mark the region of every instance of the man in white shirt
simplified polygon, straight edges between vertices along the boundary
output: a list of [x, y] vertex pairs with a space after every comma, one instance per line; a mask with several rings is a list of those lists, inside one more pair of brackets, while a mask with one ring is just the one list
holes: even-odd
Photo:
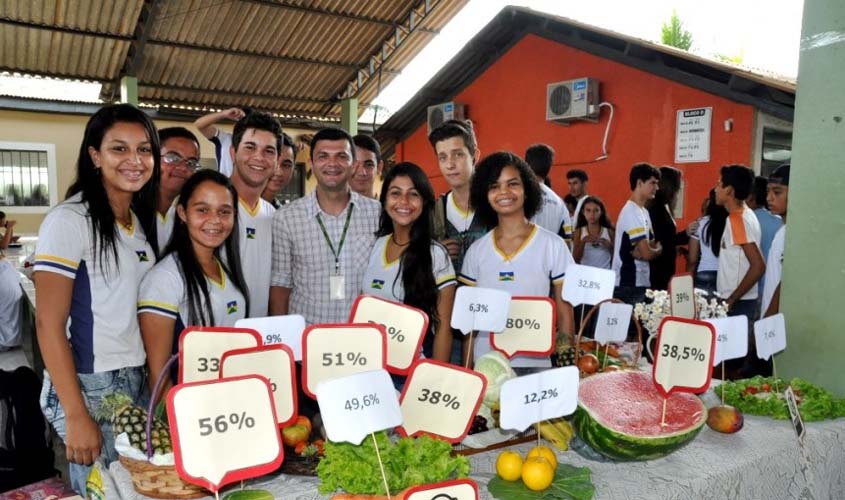
[[779, 228], [774, 237], [766, 260], [765, 286], [763, 291], [761, 315], [767, 317], [778, 313], [781, 284], [781, 279], [786, 227], [789, 184], [790, 164], [784, 164], [777, 168], [768, 179], [767, 192], [767, 201], [770, 211], [775, 215], [781, 216], [784, 224]]
[[584, 201], [588, 195], [587, 186], [589, 178], [586, 172], [580, 169], [572, 169], [567, 172], [567, 181], [569, 188], [569, 194], [573, 196], [577, 201], [576, 207], [572, 217], [572, 223], [573, 227], [577, 225], [578, 215]]
[[527, 149], [525, 155], [525, 161], [532, 169], [542, 191], [543, 203], [537, 214], [533, 217], [532, 221], [544, 228], [566, 239], [570, 239], [575, 224], [570, 219], [569, 212], [564, 202], [547, 184], [550, 171], [554, 158], [554, 151], [550, 146], [543, 144], [534, 144]]

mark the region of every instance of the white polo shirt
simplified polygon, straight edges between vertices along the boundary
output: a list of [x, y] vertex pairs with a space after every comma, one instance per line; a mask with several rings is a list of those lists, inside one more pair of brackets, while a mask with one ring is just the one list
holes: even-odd
[[[137, 218], [132, 213], [132, 227], [127, 230], [118, 224], [116, 243], [118, 263], [107, 250], [100, 254], [99, 243], [95, 254], [90, 223], [87, 218], [88, 204], [81, 201], [81, 194], [76, 194], [50, 211], [41, 225], [35, 253], [34, 272], [54, 272], [74, 280], [67, 329], [77, 373], [94, 373], [144, 365], [146, 357], [135, 312], [139, 286], [143, 277], [155, 264], [155, 255], [145, 236]], [[101, 255], [107, 255], [107, 259], [101, 260]], [[40, 303], [39, 307], [50, 307]]]
[[[755, 243], [759, 249], [761, 238], [761, 229], [757, 218], [753, 211], [744, 205], [742, 209], [730, 213], [722, 236], [717, 277], [717, 293], [723, 298], [728, 298], [736, 289], [749, 269], [750, 264], [742, 248], [742, 244]], [[752, 300], [758, 298], [758, 288], [755, 283], [739, 300]]]
[[550, 188], [541, 182], [540, 187], [542, 191], [542, 204], [537, 214], [533, 217], [532, 221], [552, 233], [557, 234], [563, 231], [567, 238], [571, 237], [573, 224], [572, 224], [567, 207], [561, 198]]
[[650, 270], [648, 261], [637, 259], [631, 254], [635, 247], [642, 239], [653, 239], [654, 235], [650, 217], [647, 210], [628, 199], [619, 215], [616, 228], [612, 263], [612, 267], [616, 274], [616, 286], [645, 287], [650, 287]]
[[271, 277], [270, 267], [273, 241], [273, 216], [276, 210], [271, 203], [261, 199], [253, 209], [247, 206], [246, 202], [239, 198], [239, 205], [238, 212], [240, 231], [239, 249], [241, 257], [241, 263], [245, 281], [249, 290], [250, 308], [246, 317], [265, 317], [268, 313], [269, 293]]
[[[402, 270], [400, 266], [400, 259], [388, 262], [386, 254], [388, 241], [391, 235], [386, 235], [377, 239], [370, 255], [368, 266], [364, 274], [361, 289], [362, 293], [378, 296], [392, 301], [403, 302], [405, 293], [402, 278]], [[456, 276], [448, 253], [444, 247], [438, 243], [432, 241], [431, 248], [432, 267], [435, 283], [438, 289], [442, 289], [450, 285], [456, 284]]]
[[232, 139], [233, 135], [218, 128], [217, 127], [215, 135], [210, 141], [215, 145], [215, 154], [218, 164], [218, 171], [222, 174], [230, 178], [234, 170], [233, 162], [231, 157], [230, 148], [232, 145]]
[[775, 234], [770, 247], [766, 262], [765, 281], [762, 298], [761, 310], [760, 312], [761, 316], [765, 313], [771, 303], [776, 287], [781, 284], [782, 274], [783, 258], [785, 242], [786, 225], [782, 225]]
[[163, 216], [156, 210], [156, 226], [159, 250], [161, 254], [166, 248], [174, 228], [176, 215], [176, 206], [178, 202], [178, 196], [176, 198]]

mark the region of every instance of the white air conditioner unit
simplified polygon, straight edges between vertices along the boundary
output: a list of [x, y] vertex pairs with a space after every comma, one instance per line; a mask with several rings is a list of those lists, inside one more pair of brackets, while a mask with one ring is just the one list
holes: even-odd
[[583, 120], [597, 122], [599, 115], [599, 81], [589, 78], [581, 78], [572, 80], [547, 84], [546, 120], [564, 123], [577, 120]]
[[427, 121], [429, 134], [436, 128], [446, 121], [454, 119], [457, 120], [463, 120], [466, 118], [464, 105], [453, 102], [446, 102], [427, 107]]

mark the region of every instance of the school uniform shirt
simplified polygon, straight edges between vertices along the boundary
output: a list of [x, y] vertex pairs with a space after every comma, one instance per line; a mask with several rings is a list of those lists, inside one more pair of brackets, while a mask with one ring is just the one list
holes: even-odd
[[162, 254], [168, 244], [174, 228], [176, 213], [176, 208], [178, 201], [178, 197], [177, 197], [163, 216], [160, 213], [156, 212], [156, 227], [159, 249]]
[[215, 154], [218, 165], [218, 172], [230, 178], [234, 170], [234, 167], [230, 152], [230, 148], [232, 145], [232, 134], [229, 133], [217, 128], [214, 136], [211, 140], [215, 147]]
[[50, 211], [41, 225], [35, 254], [34, 272], [53, 272], [74, 280], [67, 328], [67, 332], [77, 373], [95, 373], [144, 365], [145, 353], [135, 312], [139, 285], [143, 277], [154, 265], [155, 255], [144, 234], [137, 217], [132, 213], [132, 225], [128, 230], [118, 223], [115, 240], [118, 259], [106, 249], [101, 255], [99, 246], [94, 250], [91, 226], [88, 217], [88, 204], [83, 202], [80, 194], [76, 194]]
[[575, 210], [571, 217], [573, 227], [577, 225], [578, 219], [579, 214], [584, 202], [589, 195], [585, 193], [583, 196], [577, 199]]
[[[567, 269], [574, 261], [564, 241], [556, 234], [534, 225], [532, 231], [520, 247], [511, 255], [505, 254], [495, 243], [495, 229], [474, 243], [467, 252], [458, 280], [465, 285], [497, 289], [507, 291], [513, 296], [531, 296], [548, 297], [551, 284], [562, 283]], [[527, 367], [551, 367], [550, 357], [517, 356], [511, 360], [512, 366]], [[491, 350], [489, 332], [478, 332], [473, 349], [475, 359]]]
[[615, 236], [612, 267], [616, 274], [615, 286], [640, 287], [650, 287], [650, 269], [648, 261], [635, 259], [631, 252], [642, 239], [653, 239], [654, 235], [650, 217], [647, 210], [629, 199], [623, 207], [618, 218]]
[[[612, 262], [612, 250], [602, 246], [595, 246], [591, 243], [585, 243], [583, 254], [581, 260], [581, 265], [590, 266], [605, 269], [610, 269]], [[600, 234], [600, 238], [610, 240], [610, 234], [608, 228], [602, 226]], [[585, 226], [580, 229], [581, 233], [580, 236], [581, 240], [589, 236], [589, 229]]]
[[[175, 253], [171, 253], [155, 266], [142, 280], [138, 296], [137, 309], [138, 314], [148, 313], [160, 315], [175, 320], [174, 331], [174, 344], [177, 345], [179, 336], [184, 328], [189, 325], [189, 307], [184, 276], [181, 272]], [[214, 324], [209, 326], [220, 326], [229, 327], [234, 326], [236, 321], [246, 317], [246, 306], [244, 296], [227, 277], [218, 261], [221, 275], [220, 283], [206, 276], [206, 281]]]
[[771, 243], [766, 263], [765, 280], [765, 285], [762, 294], [762, 299], [761, 316], [765, 313], [771, 303], [776, 289], [781, 282], [782, 274], [783, 256], [784, 252], [786, 225], [782, 225], [775, 234]]
[[541, 182], [540, 187], [542, 191], [542, 204], [537, 214], [533, 217], [532, 221], [550, 232], [557, 234], [565, 234], [567, 238], [571, 237], [573, 224], [572, 223], [566, 206], [562, 199], [550, 188]]
[[22, 343], [21, 305], [20, 301], [23, 295], [18, 273], [13, 264], [5, 258], [0, 257], [0, 351], [23, 344]]
[[[751, 266], [741, 246], [742, 244], [755, 243], [759, 248], [761, 237], [761, 229], [758, 221], [753, 211], [744, 205], [741, 210], [737, 210], [729, 214], [727, 223], [722, 237], [717, 276], [717, 293], [723, 298], [728, 298], [736, 289]], [[755, 284], [738, 300], [752, 300], [758, 298], [758, 288]]]
[[709, 227], [710, 221], [710, 216], [704, 216], [699, 219], [699, 224], [695, 234], [690, 237], [697, 240], [698, 240], [700, 249], [700, 257], [697, 269], [697, 272], [712, 272], [718, 270], [718, 258], [713, 252], [709, 242], [705, 241], [705, 228]]
[[249, 292], [250, 302], [250, 309], [247, 313], [247, 317], [264, 317], [268, 315], [269, 294], [271, 275], [269, 271], [273, 241], [273, 216], [276, 210], [267, 200], [260, 199], [257, 205], [253, 208], [248, 207], [245, 201], [239, 198], [239, 208], [238, 213], [240, 233], [239, 248], [243, 275]]
[[[402, 303], [405, 295], [402, 279], [402, 270], [400, 266], [401, 258], [393, 261], [387, 261], [387, 248], [389, 239], [393, 235], [386, 235], [377, 239], [370, 254], [368, 266], [364, 273], [361, 289], [362, 293], [378, 296], [385, 299]], [[436, 242], [432, 242], [431, 247], [432, 264], [435, 283], [439, 290], [456, 283], [456, 276], [448, 253], [444, 247]]]

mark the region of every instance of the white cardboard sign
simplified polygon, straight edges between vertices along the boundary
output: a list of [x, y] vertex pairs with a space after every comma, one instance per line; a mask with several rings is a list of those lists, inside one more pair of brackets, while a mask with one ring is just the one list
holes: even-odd
[[725, 360], [736, 359], [746, 356], [748, 349], [748, 319], [744, 316], [733, 316], [724, 318], [713, 318], [702, 320], [712, 325], [716, 331], [716, 347], [713, 359], [713, 367]]
[[627, 335], [633, 310], [633, 306], [629, 304], [609, 302], [603, 302], [599, 308], [598, 316], [594, 336], [595, 340], [602, 345], [612, 342], [626, 342]]
[[567, 265], [562, 294], [562, 298], [574, 306], [581, 304], [594, 305], [604, 300], [612, 298], [613, 294], [616, 274], [612, 270], [602, 269], [594, 267], [575, 264]]
[[672, 316], [691, 319], [695, 319], [696, 315], [696, 310], [693, 278], [691, 274], [682, 274], [673, 276], [669, 284], [669, 289], [671, 312]]
[[579, 371], [577, 367], [567, 366], [511, 379], [504, 383], [501, 390], [500, 403], [501, 408], [500, 421], [501, 428], [521, 431], [538, 422], [571, 414], [577, 408], [579, 380]]
[[305, 320], [302, 315], [295, 314], [291, 315], [285, 315], [255, 318], [247, 318], [239, 320], [235, 323], [236, 327], [250, 328], [258, 331], [262, 337], [263, 345], [283, 344], [287, 346], [292, 350], [295, 361], [301, 361], [302, 357], [301, 346], [302, 334], [306, 326]]
[[786, 342], [785, 319], [782, 313], [777, 314], [754, 322], [754, 332], [756, 344], [757, 355], [760, 359], [767, 360], [773, 355], [786, 349]]
[[511, 295], [507, 292], [501, 290], [479, 287], [464, 286], [457, 288], [451, 320], [451, 326], [462, 331], [465, 335], [474, 330], [496, 332], [502, 332], [506, 327], [506, 322], [510, 305]]

